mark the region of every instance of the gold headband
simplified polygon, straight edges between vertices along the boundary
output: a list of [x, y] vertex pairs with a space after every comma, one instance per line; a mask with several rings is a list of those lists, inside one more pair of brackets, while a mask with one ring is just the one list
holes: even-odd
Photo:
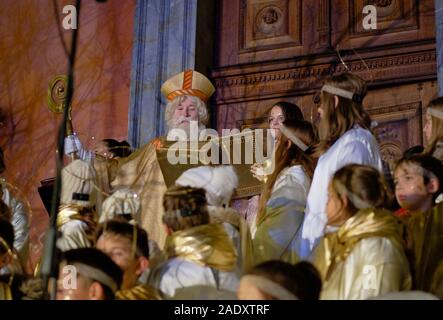
[[331, 85], [326, 84], [322, 87], [321, 91], [323, 92], [324, 91], [329, 93], [335, 95], [351, 100], [358, 103], [361, 103], [363, 99], [359, 94], [339, 88], [336, 87]]
[[432, 107], [428, 107], [427, 109], [427, 113], [428, 113], [432, 116], [436, 117], [443, 120], [443, 111], [437, 109]]
[[76, 269], [76, 271], [86, 277], [97, 281], [110, 288], [114, 293], [118, 290], [118, 286], [116, 282], [108, 275], [103, 271], [99, 269], [90, 266], [82, 263], [74, 263], [72, 264]]
[[7, 253], [10, 255], [12, 255], [12, 251], [10, 246], [8, 244], [4, 239], [4, 238], [0, 236], [0, 245], [4, 247], [5, 248]]
[[338, 190], [337, 190], [340, 194], [344, 194], [355, 207], [356, 208], [360, 210], [365, 209], [371, 208], [374, 206], [359, 197], [354, 193], [349, 191], [344, 184], [337, 180], [333, 180], [335, 185]]
[[[4, 247], [6, 249], [6, 253], [10, 256], [13, 257], [13, 252], [8, 244], [4, 239], [4, 238], [0, 236], [0, 245]], [[11, 273], [7, 285], [10, 286], [12, 285], [12, 282], [14, 278], [14, 271], [15, 270], [11, 269]]]
[[244, 275], [241, 280], [249, 283], [256, 287], [265, 293], [270, 295], [280, 300], [299, 300], [295, 295], [288, 290], [282, 286], [264, 277], [255, 275]]
[[301, 141], [298, 137], [289, 130], [286, 126], [282, 125], [282, 126], [280, 129], [281, 133], [283, 134], [289, 139], [299, 148], [304, 152], [309, 148], [306, 144]]

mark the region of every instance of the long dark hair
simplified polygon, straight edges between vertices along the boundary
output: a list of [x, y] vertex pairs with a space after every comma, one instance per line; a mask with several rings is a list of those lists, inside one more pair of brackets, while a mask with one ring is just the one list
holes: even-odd
[[111, 153], [116, 157], [126, 157], [130, 155], [132, 153], [130, 145], [127, 141], [122, 141], [120, 142], [114, 139], [103, 139], [102, 141], [106, 146]]
[[[287, 142], [290, 141], [283, 133], [280, 137], [275, 153], [275, 165], [274, 170], [267, 180], [262, 194], [260, 198], [257, 218], [257, 222], [263, 217], [266, 208], [266, 204], [271, 195], [273, 187], [281, 171], [287, 167], [298, 164], [302, 166], [306, 174], [311, 178], [312, 178], [315, 167], [315, 162], [311, 156], [306, 152], [302, 151], [299, 147], [292, 143], [288, 149]], [[314, 129], [311, 123], [307, 121], [287, 121], [285, 124], [286, 128], [292, 132], [296, 136], [304, 143], [308, 146], [312, 146], [316, 141], [316, 137]]]
[[284, 124], [287, 121], [299, 121], [304, 120], [303, 114], [301, 110], [296, 104], [289, 102], [283, 101], [279, 101], [272, 106], [270, 110], [274, 107], [277, 106], [281, 108], [285, 120]]

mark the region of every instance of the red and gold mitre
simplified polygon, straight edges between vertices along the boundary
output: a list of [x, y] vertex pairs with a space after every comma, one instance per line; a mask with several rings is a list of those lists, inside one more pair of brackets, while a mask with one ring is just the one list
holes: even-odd
[[178, 96], [184, 95], [188, 95], [195, 96], [201, 99], [202, 101], [207, 102], [210, 97], [215, 91], [214, 87], [208, 78], [207, 78], [202, 74], [194, 70], [189, 69], [170, 78], [162, 85], [161, 90], [162, 94], [166, 97], [168, 101], [171, 101]]

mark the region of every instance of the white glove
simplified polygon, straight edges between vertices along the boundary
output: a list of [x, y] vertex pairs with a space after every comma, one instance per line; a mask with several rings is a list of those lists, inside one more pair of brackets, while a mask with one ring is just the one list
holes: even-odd
[[78, 137], [74, 134], [75, 135], [70, 135], [65, 138], [65, 142], [64, 153], [69, 156], [72, 153], [77, 153], [77, 156], [82, 160], [87, 161], [91, 161], [91, 160], [94, 156], [93, 152], [84, 149], [81, 142]]
[[263, 164], [258, 164], [256, 163], [251, 166], [250, 170], [253, 175], [253, 177], [262, 182], [266, 182], [269, 175], [273, 173], [274, 167], [270, 165], [272, 164], [270, 160], [266, 160]]
[[75, 135], [70, 135], [66, 137], [64, 143], [65, 143], [64, 148], [64, 153], [69, 156], [72, 153], [79, 153], [80, 150], [83, 150], [83, 147], [81, 142], [77, 136]]

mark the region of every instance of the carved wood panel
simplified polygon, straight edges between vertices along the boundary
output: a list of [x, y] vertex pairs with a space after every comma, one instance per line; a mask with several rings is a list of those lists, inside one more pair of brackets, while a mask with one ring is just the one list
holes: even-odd
[[[350, 2], [350, 9], [349, 20], [351, 23], [350, 36], [361, 36], [362, 34], [367, 35], [368, 31], [373, 34], [378, 32], [391, 33], [402, 31], [415, 30], [419, 29], [417, 17], [419, 12], [414, 0], [355, 0]], [[363, 8], [368, 4], [376, 6], [377, 26], [376, 31], [368, 30], [364, 30], [362, 21], [365, 15], [363, 13]]]
[[[320, 88], [322, 81], [332, 74], [346, 72], [346, 68], [338, 62], [336, 57], [330, 58], [318, 58], [310, 65], [300, 65], [294, 62], [285, 62], [276, 61], [273, 65], [275, 69], [260, 65], [244, 66], [239, 70], [233, 68], [215, 70], [212, 74], [216, 89], [216, 104], [229, 103], [268, 98], [292, 96], [309, 93]], [[415, 81], [421, 79], [436, 79], [436, 57], [435, 46], [421, 46], [422, 50], [411, 53], [398, 52], [397, 50], [385, 50], [386, 55], [376, 56], [374, 52], [369, 52], [361, 55], [365, 62], [354, 57], [353, 60], [346, 59], [347, 66], [350, 72], [354, 73], [369, 81], [373, 79], [372, 85], [384, 84], [388, 83], [392, 84]], [[366, 68], [365, 63], [370, 70]]]
[[316, 17], [317, 25], [318, 38], [317, 47], [320, 48], [328, 48], [331, 44], [331, 39], [330, 16], [330, 0], [320, 0], [318, 4], [317, 11], [317, 19]]
[[[371, 115], [379, 124], [376, 132], [381, 138], [381, 147], [384, 159], [390, 164], [408, 147], [422, 143], [422, 109], [438, 91], [433, 82], [436, 78], [435, 22], [433, 0], [314, 0], [310, 1], [276, 0], [222, 0], [221, 5], [219, 51], [218, 65], [211, 71], [216, 90], [213, 101], [217, 109], [217, 129], [228, 128], [259, 127], [263, 125], [267, 111], [277, 101], [284, 100], [298, 103], [307, 119], [312, 119], [316, 112], [312, 97], [317, 93], [325, 78], [333, 74], [349, 71], [367, 80], [369, 84], [369, 92], [366, 104]], [[362, 23], [363, 17], [362, 8], [369, 4], [377, 6], [377, 30], [364, 30]], [[416, 87], [421, 83], [426, 89], [426, 95], [420, 96]], [[347, 68], [342, 64], [336, 53], [337, 44]]]
[[[240, 63], [250, 63], [260, 61], [269, 61], [277, 59], [291, 58], [321, 51], [325, 44], [329, 44], [329, 25], [324, 25], [328, 20], [323, 12], [323, 19], [318, 25], [316, 17], [320, 9], [318, 1], [299, 0], [223, 0], [220, 5], [221, 13], [220, 22], [218, 62], [218, 66], [236, 65]], [[321, 29], [323, 37], [320, 45], [319, 42], [317, 29]]]
[[[335, 1], [338, 5], [332, 13], [331, 19], [333, 32], [332, 41], [335, 47], [338, 43], [341, 48], [351, 48], [374, 47], [381, 45], [401, 44], [407, 41], [417, 41], [427, 39], [433, 39], [435, 36], [435, 28], [433, 23], [434, 15], [434, 1], [430, 0], [354, 0], [350, 1]], [[366, 14], [363, 13], [363, 8], [367, 5], [372, 5], [376, 7], [376, 11], [377, 21], [375, 30], [371, 29], [365, 30], [363, 23]]]
[[387, 163], [392, 172], [395, 162], [402, 157], [403, 152], [411, 146], [422, 144], [422, 107], [421, 102], [410, 103], [395, 105], [390, 105], [380, 108], [369, 109], [369, 113], [371, 118], [379, 123], [374, 131], [378, 139], [383, 160]]
[[254, 0], [250, 1], [242, 0], [240, 12], [242, 21], [240, 29], [240, 54], [248, 52], [282, 48], [283, 47], [294, 47], [302, 45], [301, 31], [302, 31], [301, 16], [302, 0], [282, 0], [272, 1]]

